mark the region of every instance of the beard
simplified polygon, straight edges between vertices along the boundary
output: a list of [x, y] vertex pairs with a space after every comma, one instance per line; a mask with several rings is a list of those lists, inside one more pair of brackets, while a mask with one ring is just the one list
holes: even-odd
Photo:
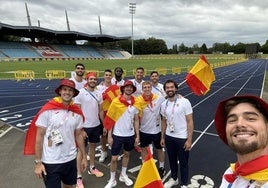
[[262, 135], [258, 143], [258, 140], [250, 142], [249, 142], [246, 140], [241, 140], [237, 143], [235, 143], [231, 140], [228, 140], [228, 143], [231, 149], [238, 154], [243, 155], [248, 154], [255, 151], [260, 149], [264, 149], [267, 145], [268, 144], [268, 140], [266, 136]]
[[174, 97], [176, 93], [174, 91], [171, 91], [167, 92], [167, 97], [169, 98], [173, 98]]

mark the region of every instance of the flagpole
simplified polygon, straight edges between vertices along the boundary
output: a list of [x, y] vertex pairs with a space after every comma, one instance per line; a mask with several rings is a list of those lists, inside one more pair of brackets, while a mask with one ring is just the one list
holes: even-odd
[[178, 84], [178, 88], [179, 87], [187, 81], [186, 78], [185, 80]]

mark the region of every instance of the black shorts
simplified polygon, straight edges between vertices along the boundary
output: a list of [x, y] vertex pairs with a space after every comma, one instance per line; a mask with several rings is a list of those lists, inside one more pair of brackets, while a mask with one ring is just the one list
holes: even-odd
[[154, 147], [157, 149], [162, 149], [161, 144], [160, 146], [161, 136], [161, 132], [160, 132], [157, 134], [150, 134], [144, 133], [140, 131], [140, 145], [142, 148], [150, 146], [148, 145], [153, 143]]
[[77, 181], [77, 174], [76, 159], [72, 160], [72, 161], [60, 164], [49, 164], [43, 163], [45, 167], [47, 174], [46, 179], [44, 180], [46, 187], [47, 188], [61, 188], [61, 182], [62, 182], [67, 185], [75, 185]]
[[100, 125], [97, 126], [92, 128], [84, 128], [84, 130], [86, 133], [88, 138], [86, 139], [85, 140], [85, 141], [86, 147], [88, 142], [93, 143], [99, 143], [100, 141]]
[[129, 152], [130, 151], [134, 148], [135, 138], [135, 136], [125, 137], [123, 137], [112, 135], [113, 139], [113, 143], [111, 149], [111, 153], [113, 156], [120, 155], [118, 154], [120, 153], [122, 146], [124, 150]]

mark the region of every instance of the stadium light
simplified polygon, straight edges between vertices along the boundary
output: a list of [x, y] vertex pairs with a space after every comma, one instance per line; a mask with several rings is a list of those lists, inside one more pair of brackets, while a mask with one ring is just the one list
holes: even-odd
[[132, 58], [134, 54], [133, 39], [133, 16], [135, 13], [136, 7], [136, 3], [129, 3], [129, 13], [131, 14], [131, 18], [132, 32], [132, 38], [131, 36], [132, 42]]

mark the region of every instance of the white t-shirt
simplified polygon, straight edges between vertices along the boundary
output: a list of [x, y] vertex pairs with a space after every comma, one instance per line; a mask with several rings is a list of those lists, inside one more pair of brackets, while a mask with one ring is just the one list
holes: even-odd
[[143, 110], [141, 119], [140, 120], [140, 131], [144, 133], [151, 134], [157, 134], [157, 133], [161, 132], [161, 127], [160, 120], [161, 122], [160, 113], [160, 109], [161, 105], [165, 99], [163, 96], [159, 95], [157, 95], [157, 96], [152, 102], [152, 107], [151, 105], [147, 105]]
[[84, 78], [82, 81], [82, 82], [75, 81], [77, 80], [73, 77], [69, 79], [75, 82], [75, 87], [78, 91], [79, 90], [84, 87], [87, 82]]
[[135, 133], [134, 122], [134, 118], [135, 114], [138, 114], [138, 110], [136, 107], [132, 106], [128, 106], [127, 110], [125, 110], [125, 111], [121, 116], [116, 122], [113, 129], [113, 134], [117, 136], [126, 137], [133, 136]]
[[[56, 164], [65, 163], [75, 159], [77, 154], [77, 150], [75, 142], [74, 131], [83, 127], [83, 121], [82, 116], [71, 111], [63, 110], [48, 110], [41, 113], [36, 122], [36, 126], [46, 128], [46, 132], [44, 136], [42, 157], [41, 160], [45, 163], [52, 164]], [[51, 134], [51, 130], [59, 130], [62, 137], [63, 143], [57, 146], [54, 143], [50, 146], [48, 146], [48, 138]]]
[[103, 83], [99, 84], [96, 88], [98, 92], [102, 94], [106, 89], [110, 87], [108, 86], [109, 87], [105, 86], [105, 85], [106, 84]]
[[131, 79], [130, 82], [131, 80], [133, 84], [136, 88], [136, 90], [133, 94], [133, 96], [137, 97], [138, 96], [142, 94], [142, 84], [144, 81], [143, 79], [140, 83], [135, 80], [136, 79]]
[[[242, 178], [244, 177], [238, 176], [232, 184], [228, 183], [223, 176], [222, 180], [222, 184], [221, 182], [220, 188], [258, 188], [256, 187], [261, 188], [268, 188], [268, 182], [264, 183], [261, 183], [256, 181], [252, 181]], [[230, 167], [225, 171], [224, 175], [225, 174], [229, 174], [233, 173], [233, 172]]]
[[100, 125], [99, 113], [99, 109], [101, 104], [103, 101], [101, 93], [96, 90], [95, 90], [92, 92], [88, 91], [86, 88], [82, 88], [77, 96], [75, 97], [74, 102], [75, 103], [81, 105], [81, 110], [82, 110], [85, 117], [85, 121], [84, 126], [86, 128], [92, 128], [97, 126]]
[[123, 80], [123, 79], [118, 82], [115, 78], [114, 76], [111, 80], [112, 85], [113, 84], [117, 84], [116, 85], [120, 86], [124, 85], [125, 80]]
[[166, 94], [164, 90], [163, 85], [164, 84], [159, 83], [155, 86], [152, 85], [152, 93], [164, 96], [165, 98]]
[[[193, 112], [191, 104], [189, 100], [183, 97], [178, 97], [172, 102], [167, 99], [162, 103], [160, 112], [167, 120], [167, 122], [166, 135], [177, 138], [181, 138], [186, 139], [188, 136], [187, 129], [186, 115], [192, 114]], [[170, 128], [169, 124], [173, 124], [174, 129], [173, 133]]]

